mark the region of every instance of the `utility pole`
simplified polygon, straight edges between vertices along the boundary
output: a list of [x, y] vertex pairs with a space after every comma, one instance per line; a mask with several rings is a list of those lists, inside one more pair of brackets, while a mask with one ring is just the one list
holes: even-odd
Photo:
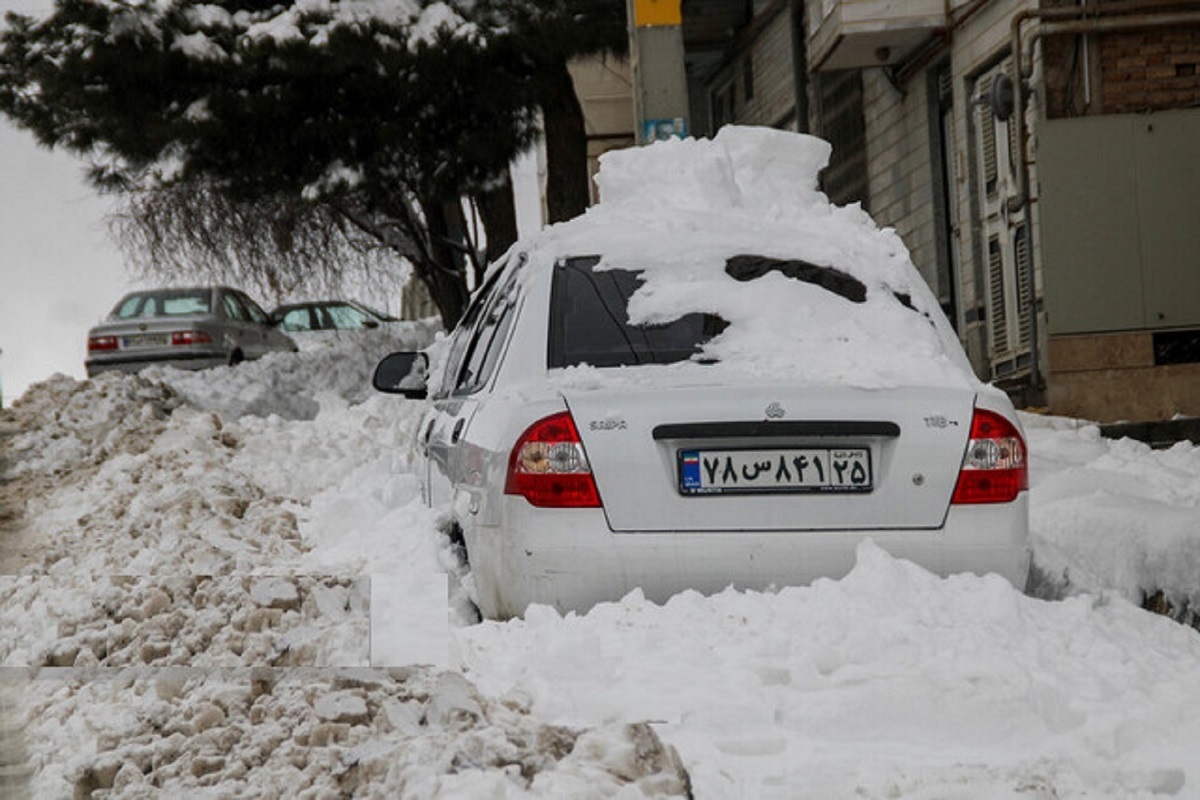
[[684, 60], [681, 0], [626, 0], [630, 35], [630, 56], [633, 85], [635, 128], [638, 145], [674, 137], [684, 138], [689, 134], [688, 118], [688, 99]]

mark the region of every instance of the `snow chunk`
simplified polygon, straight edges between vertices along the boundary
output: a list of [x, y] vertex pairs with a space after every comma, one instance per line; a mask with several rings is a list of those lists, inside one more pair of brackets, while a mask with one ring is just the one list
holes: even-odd
[[454, 38], [476, 40], [480, 34], [477, 26], [466, 21], [446, 3], [438, 2], [422, 9], [413, 24], [409, 36], [408, 45], [410, 50], [415, 51], [421, 46], [433, 46], [445, 31], [450, 31]]
[[[544, 266], [574, 256], [601, 255], [597, 269], [622, 268], [640, 272], [643, 283], [630, 300], [628, 314], [634, 324], [661, 324], [698, 311], [718, 315], [730, 326], [706, 345], [700, 357], [717, 364], [702, 366], [686, 363], [652, 371], [658, 381], [684, 379], [702, 369], [706, 379], [724, 371], [726, 380], [769, 379], [860, 387], [933, 386], [980, 391], [982, 387], [932, 292], [914, 266], [902, 241], [892, 230], [879, 228], [859, 206], [835, 207], [817, 188], [817, 177], [830, 156], [830, 145], [809, 135], [727, 125], [713, 140], [672, 140], [605, 154], [598, 179], [602, 201], [581, 217], [549, 228], [514, 249], [528, 251], [531, 263]], [[731, 259], [744, 256], [791, 263], [796, 270], [766, 269], [758, 276], [731, 268]], [[803, 276], [806, 271], [832, 277], [856, 290], [841, 294]]]
[[186, 57], [197, 60], [220, 61], [227, 59], [227, 55], [223, 49], [204, 34], [200, 32], [189, 34], [175, 36], [170, 50], [182, 52]]
[[192, 25], [199, 28], [227, 28], [234, 24], [233, 17], [228, 10], [216, 5], [208, 4], [201, 4], [188, 7], [184, 9], [185, 19]]
[[209, 105], [208, 98], [202, 98], [191, 103], [183, 113], [183, 118], [191, 122], [195, 122], [200, 123], [210, 121], [212, 117], [211, 111]]
[[1097, 426], [1074, 420], [1022, 415], [1031, 450], [1031, 533], [1038, 593], [1048, 596], [1114, 590], [1132, 602], [1141, 603], [1144, 597], [1161, 591], [1172, 606], [1200, 611], [1200, 480], [1200, 447], [1184, 441], [1164, 451], [1130, 439], [1112, 440], [1102, 438]]
[[816, 137], [764, 128], [725, 126], [714, 139], [671, 139], [648, 147], [610, 151], [601, 157], [601, 170], [596, 179], [603, 204], [654, 214], [665, 207], [701, 210], [748, 208], [756, 210], [772, 209], [777, 216], [785, 211], [799, 213], [828, 205], [827, 199], [817, 191], [819, 172], [827, 166], [832, 149], [829, 143]]
[[252, 42], [268, 40], [278, 44], [282, 44], [305, 41], [305, 37], [300, 29], [298, 17], [295, 11], [290, 10], [269, 19], [252, 25], [245, 32], [246, 39]]
[[255, 603], [261, 607], [285, 609], [299, 607], [300, 597], [296, 585], [290, 579], [279, 577], [272, 577], [254, 581], [250, 590], [250, 596]]
[[316, 700], [313, 707], [318, 717], [324, 721], [354, 724], [363, 724], [369, 717], [369, 711], [366, 701], [359, 695], [351, 691], [338, 691], [323, 695]]
[[306, 200], [315, 201], [320, 199], [323, 195], [336, 190], [352, 189], [362, 183], [362, 175], [360, 171], [354, 170], [346, 166], [339, 161], [335, 161], [317, 181], [303, 188], [302, 195]]

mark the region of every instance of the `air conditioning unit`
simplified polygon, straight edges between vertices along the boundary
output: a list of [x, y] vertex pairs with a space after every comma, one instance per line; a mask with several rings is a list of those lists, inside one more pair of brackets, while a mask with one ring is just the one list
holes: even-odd
[[816, 0], [808, 2], [809, 18], [808, 64], [810, 71], [826, 71], [883, 66], [896, 63], [912, 52], [947, 24], [947, 0]]

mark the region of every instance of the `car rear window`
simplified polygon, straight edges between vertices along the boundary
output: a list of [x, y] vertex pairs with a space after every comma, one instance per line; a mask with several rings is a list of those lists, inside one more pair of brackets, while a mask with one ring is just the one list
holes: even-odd
[[693, 359], [705, 343], [725, 329], [728, 323], [718, 316], [704, 313], [690, 313], [663, 325], [634, 325], [629, 322], [627, 303], [641, 282], [638, 272], [620, 269], [594, 269], [600, 257], [580, 257], [567, 260], [556, 267], [552, 286], [548, 362], [550, 369], [586, 364], [596, 367], [609, 367], [674, 363]]
[[154, 292], [132, 294], [123, 299], [114, 311], [113, 316], [118, 319], [130, 319], [142, 317], [175, 316], [208, 313], [210, 309], [210, 292], [206, 290], [163, 290]]

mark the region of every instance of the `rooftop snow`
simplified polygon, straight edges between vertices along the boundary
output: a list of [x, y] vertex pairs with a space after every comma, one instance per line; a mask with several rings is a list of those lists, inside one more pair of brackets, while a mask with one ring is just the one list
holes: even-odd
[[[633, 322], [665, 322], [695, 310], [718, 314], [732, 325], [708, 345], [704, 354], [719, 359], [722, 367], [761, 376], [871, 388], [912, 385], [975, 388], [980, 387], [938, 302], [914, 266], [903, 242], [892, 229], [881, 229], [857, 204], [838, 208], [817, 188], [819, 172], [828, 164], [831, 145], [814, 137], [762, 128], [725, 126], [714, 139], [672, 140], [604, 154], [597, 180], [602, 201], [580, 218], [552, 227], [528, 243], [533, 263], [580, 255], [602, 255], [601, 266], [643, 269], [644, 282], [628, 309]], [[740, 254], [803, 261], [842, 272], [866, 286], [865, 300], [859, 304], [815, 285], [774, 273], [743, 282], [726, 274], [727, 259]]]

